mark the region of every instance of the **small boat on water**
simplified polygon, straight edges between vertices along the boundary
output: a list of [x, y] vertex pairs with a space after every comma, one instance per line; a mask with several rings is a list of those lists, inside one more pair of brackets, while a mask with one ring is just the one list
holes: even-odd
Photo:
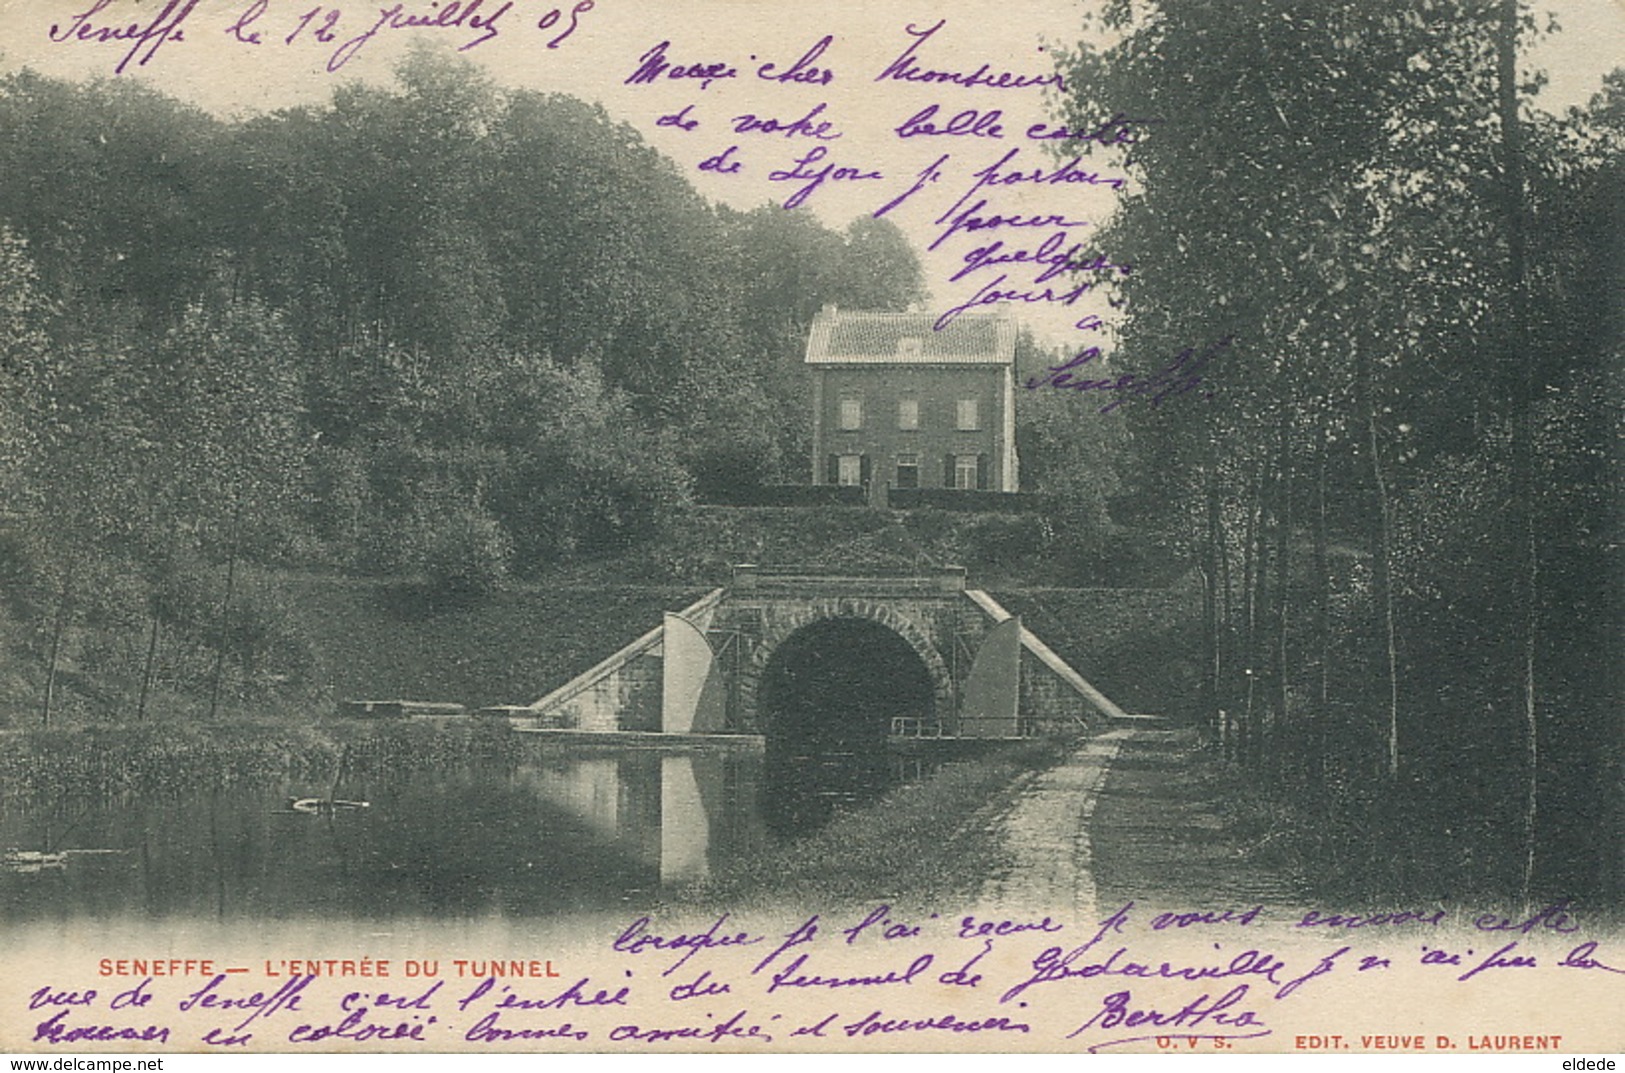
[[366, 809], [370, 807], [370, 802], [327, 798], [304, 798], [300, 799], [290, 799], [288, 807], [291, 811], [307, 814], [319, 814]]
[[45, 852], [8, 849], [0, 852], [0, 866], [7, 870], [22, 872], [34, 872], [49, 868], [62, 868], [66, 866], [67, 852]]

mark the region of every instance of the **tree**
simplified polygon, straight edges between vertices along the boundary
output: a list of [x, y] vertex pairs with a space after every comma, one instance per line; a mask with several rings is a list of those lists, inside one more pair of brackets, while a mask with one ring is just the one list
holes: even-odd
[[[1555, 447], [1543, 398], [1573, 382], [1573, 354], [1535, 311], [1556, 304], [1581, 336], [1595, 337], [1600, 313], [1569, 304], [1563, 290], [1594, 286], [1573, 266], [1590, 240], [1536, 224], [1573, 196], [1536, 172], [1584, 175], [1606, 166], [1578, 122], [1534, 124], [1523, 109], [1537, 82], [1516, 71], [1516, 44], [1536, 27], [1513, 6], [1430, 0], [1395, 10], [1362, 3], [1261, 0], [1238, 9], [1185, 0], [1110, 4], [1103, 20], [1116, 42], [1070, 59], [1068, 126], [1088, 130], [1114, 112], [1146, 118], [1129, 150], [1134, 186], [1099, 239], [1102, 252], [1137, 269], [1117, 284], [1127, 311], [1119, 351], [1142, 363], [1221, 336], [1234, 341], [1212, 370], [1213, 404], [1127, 413], [1149, 483], [1184, 529], [1207, 578], [1208, 719], [1238, 720], [1249, 751], [1275, 755], [1290, 742], [1320, 742], [1307, 763], [1323, 772], [1342, 764], [1335, 739], [1377, 722], [1388, 793], [1361, 795], [1359, 780], [1340, 775], [1341, 793], [1379, 831], [1399, 831], [1442, 847], [1468, 816], [1501, 815], [1534, 845], [1533, 803], [1541, 762], [1498, 743], [1537, 738], [1536, 692], [1558, 679], [1535, 665], [1554, 615], [1533, 583], [1554, 565], [1532, 535], [1562, 530], [1574, 509], [1572, 486], [1545, 495], [1532, 463], [1543, 441], [1573, 464], [1594, 454], [1598, 431], [1587, 419], [1564, 422], [1575, 437]], [[1522, 824], [1483, 788], [1487, 772], [1521, 779], [1528, 791]], [[1480, 543], [1470, 575], [1458, 574], [1442, 549]], [[1455, 842], [1448, 852], [1493, 854], [1510, 882], [1510, 855], [1486, 842], [1463, 851]], [[1364, 546], [1349, 570], [1336, 567], [1338, 545]], [[1295, 531], [1308, 518], [1313, 553], [1297, 555]], [[1477, 491], [1471, 501], [1450, 494], [1447, 473]], [[1472, 779], [1457, 777], [1464, 747], [1479, 766]], [[1565, 396], [1587, 416], [1596, 403], [1578, 391]], [[1603, 693], [1582, 702], [1590, 714], [1606, 708]], [[1314, 615], [1293, 614], [1304, 597], [1315, 602]]]
[[660, 533], [671, 508], [687, 500], [688, 476], [678, 465], [671, 443], [641, 427], [627, 399], [608, 387], [592, 367], [565, 369], [541, 359], [520, 359], [512, 365], [496, 427], [508, 462], [487, 493], [491, 511], [511, 536], [519, 569], [534, 571], [576, 556], [618, 552]]
[[921, 266], [909, 240], [892, 221], [865, 216], [854, 219], [846, 228], [834, 285], [827, 299], [847, 308], [865, 310], [900, 311], [926, 299]]
[[38, 449], [38, 425], [49, 410], [47, 324], [51, 308], [39, 291], [38, 278], [24, 240], [0, 222], [0, 500], [21, 506], [28, 498], [27, 470]]
[[199, 112], [128, 80], [98, 80], [80, 86], [57, 82], [25, 70], [0, 79], [0, 172], [16, 178], [0, 187], [0, 216], [31, 244], [44, 293], [53, 300], [73, 303], [79, 316], [65, 319], [60, 328], [94, 338], [101, 333], [97, 306], [126, 305], [161, 320], [178, 313], [215, 270], [214, 216], [196, 211], [199, 188], [215, 171], [214, 147], [220, 125]]
[[[803, 363], [812, 320], [827, 303], [854, 309], [903, 311], [924, 296], [923, 271], [907, 239], [891, 221], [857, 218], [840, 235], [821, 226], [809, 212], [765, 205], [745, 213], [719, 210], [728, 248], [724, 272], [733, 296], [739, 347], [746, 359], [742, 373], [763, 395], [738, 409], [755, 419], [766, 408], [766, 425], [776, 436], [777, 473], [763, 469], [780, 481], [803, 482], [810, 451], [810, 428], [807, 416], [809, 384]], [[735, 450], [760, 451], [747, 440], [735, 440]]]

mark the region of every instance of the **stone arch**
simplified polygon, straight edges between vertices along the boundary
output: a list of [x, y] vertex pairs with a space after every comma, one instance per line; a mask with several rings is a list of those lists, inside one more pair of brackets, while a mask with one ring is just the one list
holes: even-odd
[[801, 604], [786, 613], [768, 615], [768, 625], [741, 674], [739, 685], [739, 699], [754, 728], [760, 728], [758, 701], [760, 681], [773, 655], [784, 641], [805, 627], [824, 620], [850, 618], [867, 620], [885, 627], [901, 638], [922, 660], [932, 681], [935, 708], [939, 721], [950, 722], [954, 715], [954, 686], [951, 670], [926, 631], [914, 620], [882, 602], [859, 598], [829, 598]]

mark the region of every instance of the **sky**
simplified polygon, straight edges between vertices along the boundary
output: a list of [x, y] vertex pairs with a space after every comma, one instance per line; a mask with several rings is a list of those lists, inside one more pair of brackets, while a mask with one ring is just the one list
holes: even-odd
[[[1106, 163], [1086, 163], [1094, 182], [979, 184], [977, 177], [1052, 176], [1057, 163], [1024, 133], [1049, 117], [1052, 102], [1041, 86], [996, 89], [875, 79], [910, 49], [918, 69], [1038, 77], [1051, 73], [1051, 49], [1076, 42], [1094, 0], [934, 0], [917, 3], [836, 2], [794, 6], [765, 0], [567, 0], [482, 0], [473, 18], [496, 16], [496, 35], [462, 52], [502, 85], [563, 92], [597, 102], [672, 159], [706, 197], [743, 209], [789, 200], [805, 181], [774, 181], [774, 173], [831, 171], [800, 206], [835, 228], [883, 208], [921, 250], [935, 312], [1010, 287], [1038, 296], [1030, 266], [990, 266], [965, 272], [968, 260], [1038, 253], [1045, 219], [1067, 221], [1067, 249], [1109, 214], [1117, 199]], [[321, 4], [304, 0], [0, 0], [0, 70], [25, 66], [66, 79], [108, 75], [132, 47], [128, 41], [77, 41], [73, 31], [152, 25], [164, 11], [189, 5], [180, 40], [168, 40], [123, 73], [224, 117], [325, 101], [335, 87], [354, 78], [385, 84], [414, 34], [427, 33], [457, 48], [487, 34], [468, 26], [436, 30], [388, 29], [364, 35], [389, 8], [411, 15], [441, 13], [456, 0], [375, 0]], [[1606, 71], [1625, 56], [1625, 6], [1618, 0], [1546, 0], [1562, 27], [1526, 59], [1551, 78], [1541, 100], [1552, 112], [1588, 100]], [[1110, 312], [1091, 294], [1074, 303], [1020, 303], [1042, 338], [1068, 344], [1078, 321]], [[941, 128], [967, 109], [961, 121], [981, 134], [899, 136], [897, 130]], [[668, 64], [651, 83], [628, 84], [648, 54], [664, 41], [655, 58]], [[713, 66], [738, 72], [733, 78], [672, 78], [672, 69]], [[758, 77], [759, 69], [781, 76], [811, 50], [820, 52], [790, 81]], [[809, 125], [821, 136], [773, 130], [817, 111]], [[736, 149], [709, 171], [699, 165], [732, 146]], [[1046, 284], [1057, 296], [1069, 290], [1064, 274]], [[358, 37], [366, 38], [346, 57], [340, 50]], [[330, 24], [332, 41], [317, 40]]]

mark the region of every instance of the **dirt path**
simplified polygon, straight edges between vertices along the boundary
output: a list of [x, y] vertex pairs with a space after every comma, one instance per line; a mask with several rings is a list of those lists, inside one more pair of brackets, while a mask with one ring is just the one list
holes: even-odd
[[1233, 822], [1234, 775], [1209, 755], [1199, 752], [1191, 732], [1135, 727], [1111, 730], [1082, 744], [1066, 761], [1031, 781], [997, 823], [1012, 868], [984, 884], [981, 902], [1001, 908], [1067, 912], [1075, 919], [1095, 919], [1097, 909], [1133, 901], [1160, 910], [1243, 908], [1258, 904], [1294, 907], [1302, 902], [1300, 881], [1261, 869], [1249, 860], [1249, 843]]
[[1208, 753], [1198, 750], [1193, 732], [1177, 730], [1135, 730], [1119, 750], [1095, 806], [1092, 839], [1096, 885], [1100, 904], [1114, 908], [1131, 900], [1169, 910], [1244, 908], [1256, 905], [1297, 906], [1304, 901], [1299, 879], [1266, 870], [1250, 859], [1253, 844], [1237, 824], [1233, 803], [1237, 775]]
[[1122, 743], [1132, 732], [1115, 729], [1083, 742], [1065, 761], [1037, 776], [1024, 787], [1010, 809], [999, 820], [999, 833], [1012, 864], [1009, 872], [990, 878], [982, 889], [981, 904], [1010, 911], [1021, 910], [1064, 913], [1072, 919], [1093, 919], [1097, 900], [1092, 868], [1091, 819], [1102, 786]]

